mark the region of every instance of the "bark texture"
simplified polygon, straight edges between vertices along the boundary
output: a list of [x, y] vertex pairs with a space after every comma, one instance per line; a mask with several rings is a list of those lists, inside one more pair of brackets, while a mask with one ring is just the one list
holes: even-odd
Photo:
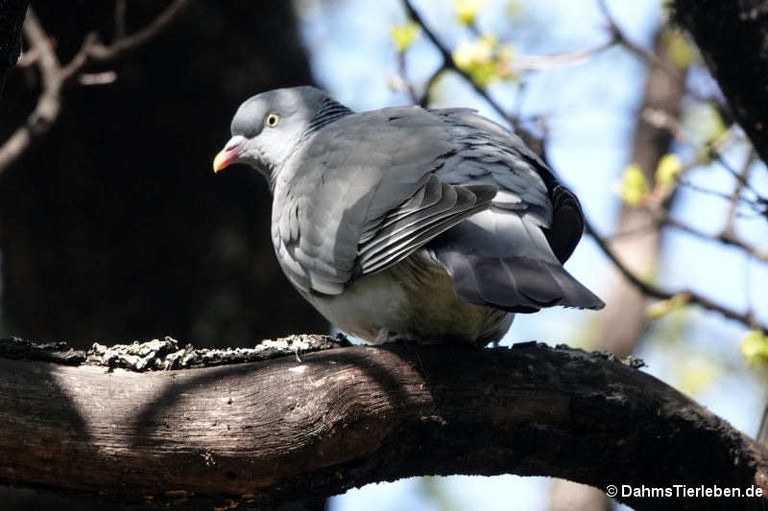
[[[139, 373], [90, 366], [76, 367], [33, 361], [0, 359], [0, 480], [11, 484], [36, 485], [121, 499], [172, 498], [193, 495], [224, 496], [263, 504], [331, 495], [366, 483], [424, 474], [492, 474], [553, 475], [604, 488], [608, 484], [663, 486], [671, 484], [768, 487], [768, 457], [754, 442], [702, 407], [647, 374], [605, 356], [529, 343], [512, 348], [476, 351], [438, 346], [347, 347], [308, 354], [299, 362], [294, 357], [200, 369]], [[623, 499], [637, 509], [722, 509], [717, 499], [628, 499]], [[728, 509], [759, 509], [766, 500], [728, 500]]]
[[717, 0], [674, 0], [675, 19], [691, 33], [710, 70], [718, 82], [731, 108], [732, 114], [745, 131], [763, 161], [768, 161], [768, 72], [768, 4], [763, 0], [735, 0], [724, 2]]

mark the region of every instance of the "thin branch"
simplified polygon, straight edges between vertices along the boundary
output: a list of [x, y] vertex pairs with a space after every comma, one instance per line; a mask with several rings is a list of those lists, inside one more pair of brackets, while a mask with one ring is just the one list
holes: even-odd
[[[768, 326], [757, 323], [753, 315], [747, 312], [738, 312], [690, 290], [669, 291], [643, 281], [625, 266], [619, 259], [602, 236], [597, 233], [589, 220], [585, 219], [586, 230], [592, 236], [605, 255], [610, 259], [625, 278], [647, 296], [662, 300], [669, 299], [677, 295], [683, 294], [688, 297], [688, 302], [718, 313], [729, 319], [737, 321], [751, 328], [756, 328], [768, 333]], [[447, 68], [456, 72], [468, 82], [479, 96], [483, 98], [491, 108], [508, 121], [522, 135], [526, 134], [531, 135], [519, 125], [518, 121], [511, 116], [488, 94], [486, 90], [478, 85], [469, 74], [457, 67], [447, 46], [442, 42], [425, 22], [419, 13], [413, 7], [410, 0], [403, 0], [403, 5], [409, 18], [420, 26], [426, 36], [432, 43], [441, 55], [443, 62], [441, 69]], [[650, 62], [664, 69], [669, 67], [654, 56], [637, 47], [636, 51]], [[620, 31], [613, 34], [623, 35]], [[676, 69], [669, 72], [677, 73]], [[625, 43], [630, 43], [625, 37]], [[609, 12], [608, 19], [612, 20]], [[680, 183], [684, 185], [689, 185], [685, 182]]]
[[434, 70], [433, 72], [426, 81], [423, 94], [420, 96], [416, 102], [419, 106], [426, 107], [429, 103], [429, 96], [432, 89], [442, 75], [446, 70], [445, 66], [441, 66]]
[[680, 71], [671, 66], [668, 62], [634, 42], [627, 36], [615, 19], [607, 5], [606, 0], [598, 0], [598, 6], [605, 19], [607, 24], [607, 28], [616, 44], [621, 45], [648, 65], [656, 67], [662, 70], [674, 78], [680, 76]]
[[23, 125], [18, 128], [0, 148], [0, 174], [28, 148], [33, 138], [47, 132], [55, 121], [60, 111], [60, 94], [62, 86], [61, 67], [47, 35], [40, 24], [31, 6], [28, 10], [24, 28], [24, 34], [37, 57], [35, 62], [40, 70], [42, 85], [42, 92], [39, 97], [36, 106]]
[[755, 189], [749, 181], [745, 175], [744, 168], [740, 171], [735, 170], [725, 159], [723, 155], [717, 147], [713, 147], [709, 151], [710, 156], [716, 160], [725, 170], [735, 178], [737, 182], [741, 184], [743, 189], [744, 188], [748, 190], [756, 197], [757, 202], [765, 203], [768, 199]]
[[[476, 82], [471, 75], [459, 67], [454, 60], [448, 46], [441, 41], [411, 4], [410, 0], [402, 0], [407, 16], [418, 25], [440, 54], [443, 61], [437, 73], [433, 74], [435, 80], [445, 70], [450, 70], [456, 73], [466, 81], [472, 88], [497, 114], [508, 122], [515, 130], [518, 135], [530, 146], [536, 148], [543, 148], [543, 141], [521, 125], [518, 119], [511, 115], [493, 97], [488, 94], [487, 90]], [[425, 104], [430, 89], [426, 89], [423, 96], [418, 104]]]
[[768, 335], [768, 325], [759, 323], [750, 312], [740, 312], [712, 300], [690, 290], [683, 289], [675, 291], [670, 291], [644, 281], [627, 268], [610, 247], [603, 237], [597, 232], [589, 219], [585, 217], [585, 225], [586, 231], [595, 241], [598, 246], [624, 277], [646, 296], [661, 300], [670, 299], [679, 295], [685, 295], [687, 303], [694, 304], [711, 311], [716, 312], [729, 319], [734, 320], [748, 327], [760, 330]]
[[116, 39], [110, 45], [103, 45], [94, 39], [90, 44], [85, 46], [86, 52], [86, 59], [84, 65], [88, 65], [92, 63], [109, 63], [122, 58], [144, 46], [153, 40], [171, 24], [192, 0], [175, 0], [168, 7], [149, 24], [133, 34]]
[[447, 45], [443, 43], [426, 23], [419, 13], [414, 8], [409, 0], [402, 0], [403, 5], [409, 18], [419, 25], [421, 29], [430, 41], [439, 52], [443, 61], [441, 68], [446, 68], [455, 72], [467, 81], [478, 94], [482, 95], [485, 100], [494, 111], [503, 118], [512, 124], [516, 126], [516, 120], [510, 116], [508, 112], [494, 99], [488, 95], [484, 88], [475, 82], [469, 73], [461, 69], [457, 66]]
[[113, 80], [114, 75], [107, 74], [87, 75], [86, 70], [93, 63], [111, 63], [144, 46], [160, 34], [192, 0], [176, 0], [148, 25], [132, 35], [116, 38], [110, 46], [99, 43], [97, 33], [91, 33], [86, 36], [80, 50], [65, 67], [61, 66], [43, 28], [30, 7], [24, 29], [24, 33], [37, 57], [35, 61], [40, 71], [42, 79], [42, 92], [35, 108], [23, 125], [18, 128], [0, 148], [0, 175], [29, 148], [34, 138], [46, 134], [57, 120], [61, 109], [61, 92], [65, 87], [76, 84], [89, 85], [108, 83]]
[[737, 180], [729, 200], [729, 208], [726, 215], [726, 219], [721, 236], [726, 237], [734, 237], [735, 233], [735, 223], [739, 204], [744, 187], [744, 183], [749, 181], [753, 163], [757, 160], [757, 155], [754, 149], [750, 149], [749, 154], [745, 160], [739, 173], [740, 179]]
[[518, 72], [535, 71], [573, 66], [580, 64], [615, 45], [616, 41], [610, 39], [605, 42], [592, 47], [562, 54], [552, 55], [521, 56], [515, 60], [513, 68]]
[[[731, 202], [731, 195], [729, 194], [701, 186], [690, 181], [678, 178], [677, 183], [681, 186], [696, 192], [725, 200]], [[744, 197], [740, 197], [739, 202], [749, 207], [757, 215], [763, 216], [768, 214], [768, 200], [761, 197], [750, 199]]]
[[397, 51], [397, 69], [401, 84], [398, 88], [402, 88], [409, 96], [411, 103], [418, 104], [419, 100], [413, 85], [408, 76], [406, 56], [404, 51]]
[[657, 220], [660, 224], [669, 226], [703, 240], [708, 241], [717, 242], [740, 249], [746, 254], [761, 262], [768, 263], [768, 252], [752, 245], [739, 238], [734, 234], [727, 234], [724, 232], [718, 235], [714, 234], [710, 234], [698, 229], [667, 214], [657, 215]]

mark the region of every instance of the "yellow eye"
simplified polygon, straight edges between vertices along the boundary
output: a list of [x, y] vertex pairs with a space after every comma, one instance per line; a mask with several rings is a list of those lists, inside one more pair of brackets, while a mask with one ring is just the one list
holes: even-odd
[[277, 126], [280, 120], [280, 116], [278, 114], [274, 113], [269, 113], [266, 117], [265, 121], [267, 126], [271, 128], [273, 128]]

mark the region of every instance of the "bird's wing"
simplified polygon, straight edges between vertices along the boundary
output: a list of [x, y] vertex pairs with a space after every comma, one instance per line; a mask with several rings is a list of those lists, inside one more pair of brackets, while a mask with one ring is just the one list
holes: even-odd
[[500, 188], [490, 208], [475, 215], [441, 235], [428, 245], [437, 260], [444, 265], [452, 276], [457, 294], [471, 303], [488, 305], [514, 312], [530, 312], [554, 305], [584, 308], [601, 308], [603, 303], [564, 269], [560, 264], [568, 258], [581, 237], [583, 229], [583, 216], [577, 199], [569, 190], [557, 182], [544, 163], [516, 136], [498, 125], [467, 110], [438, 110], [433, 113], [444, 120], [453, 134], [456, 151], [437, 172], [443, 181], [459, 185], [490, 184]]
[[455, 150], [450, 130], [435, 116], [419, 108], [394, 108], [347, 116], [325, 126], [305, 139], [280, 171], [274, 192], [272, 235], [279, 260], [289, 278], [299, 289], [327, 294], [339, 294], [354, 274], [367, 274], [382, 270], [400, 261], [432, 239], [470, 215], [488, 207], [497, 187], [490, 184], [464, 185], [442, 182], [434, 173]]

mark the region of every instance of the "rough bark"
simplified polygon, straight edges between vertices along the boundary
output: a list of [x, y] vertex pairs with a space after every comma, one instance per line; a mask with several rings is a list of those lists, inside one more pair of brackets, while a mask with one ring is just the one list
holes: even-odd
[[[655, 171], [661, 158], [670, 151], [672, 135], [666, 127], [651, 124], [648, 119], [651, 113], [660, 113], [673, 119], [680, 118], [681, 104], [686, 92], [685, 84], [686, 72], [675, 67], [668, 50], [669, 27], [660, 26], [654, 36], [653, 53], [663, 65], [649, 65], [642, 97], [637, 112], [630, 161], [638, 164], [652, 188], [655, 183]], [[627, 357], [632, 353], [647, 327], [646, 296], [614, 268], [607, 283], [606, 308], [596, 320], [598, 324], [594, 339], [594, 348], [608, 351], [620, 357]], [[637, 275], [653, 275], [656, 269], [662, 236], [661, 227], [647, 208], [622, 205], [618, 215], [616, 231], [632, 233], [618, 238], [610, 244], [627, 268]], [[556, 480], [553, 484], [550, 494], [550, 511], [597, 511], [611, 509], [611, 501], [604, 493], [593, 488], [567, 481]]]
[[718, 82], [731, 108], [732, 114], [745, 131], [763, 161], [768, 161], [768, 62], [768, 4], [763, 0], [736, 0], [724, 2], [717, 0], [674, 0], [675, 20], [685, 27], [693, 37], [714, 77]]
[[[259, 503], [327, 496], [370, 482], [427, 474], [492, 474], [554, 475], [600, 487], [612, 484], [667, 486], [674, 484], [746, 487], [755, 484], [768, 491], [768, 456], [759, 446], [705, 409], [649, 375], [606, 356], [528, 343], [511, 348], [478, 351], [440, 346], [347, 347], [308, 354], [299, 362], [294, 357], [200, 369], [138, 373], [121, 370], [0, 358], [0, 480], [11, 484], [40, 486], [116, 499], [169, 499], [193, 495], [221, 496]], [[722, 503], [716, 499], [622, 499], [637, 509], [721, 509]], [[758, 509], [766, 500], [728, 500], [729, 509]]]
[[21, 51], [21, 31], [28, 4], [28, 0], [0, 0], [0, 98], [2, 95], [8, 70], [16, 64]]

